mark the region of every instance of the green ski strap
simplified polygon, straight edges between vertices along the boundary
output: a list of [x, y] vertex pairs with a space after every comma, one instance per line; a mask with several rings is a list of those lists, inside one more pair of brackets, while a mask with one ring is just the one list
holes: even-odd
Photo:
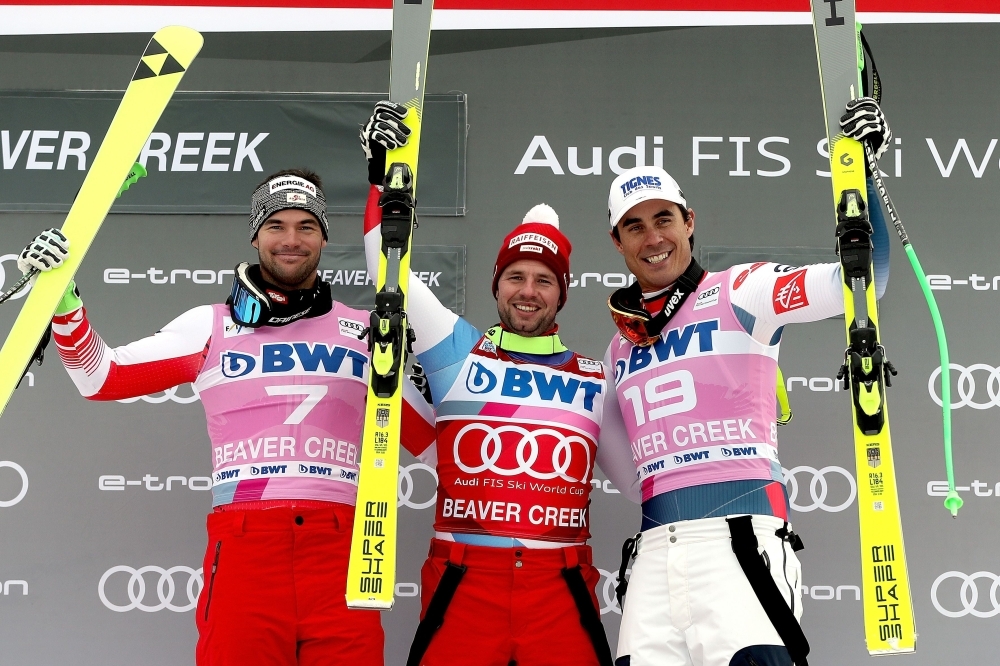
[[865, 638], [869, 654], [877, 655], [914, 652], [916, 641], [912, 596], [906, 560], [893, 453], [889, 413], [885, 390], [894, 371], [887, 361], [880, 337], [880, 324], [872, 258], [872, 226], [869, 220], [864, 146], [843, 132], [838, 122], [849, 102], [863, 95], [860, 74], [863, 58], [855, 23], [854, 0], [811, 0], [812, 14], [830, 157], [832, 190], [843, 285], [847, 347], [844, 364], [839, 374], [851, 398], [860, 541], [861, 575]]
[[[880, 197], [896, 230], [915, 276], [920, 286], [932, 318], [937, 340], [940, 363], [942, 420], [944, 457], [948, 486], [948, 492], [943, 504], [951, 513], [954, 518], [964, 503], [956, 490], [953, 458], [950, 377], [950, 361], [946, 335], [940, 312], [928, 280], [900, 218], [898, 212], [887, 191], [871, 147], [865, 143], [865, 154], [867, 163]], [[869, 46], [858, 22], [857, 27], [859, 36], [871, 66], [872, 79], [871, 96], [880, 104], [882, 91], [881, 80]], [[865, 71], [862, 54], [862, 71]]]

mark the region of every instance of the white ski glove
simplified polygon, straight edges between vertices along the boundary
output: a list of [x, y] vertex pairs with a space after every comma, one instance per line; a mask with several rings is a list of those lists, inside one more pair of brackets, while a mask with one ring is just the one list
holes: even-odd
[[372, 115], [360, 131], [362, 147], [369, 164], [369, 180], [372, 184], [381, 185], [384, 180], [386, 151], [393, 150], [406, 145], [411, 131], [402, 121], [410, 110], [402, 105], [387, 101], [381, 101], [376, 104]]
[[[17, 260], [17, 265], [22, 274], [26, 274], [33, 269], [44, 272], [57, 268], [68, 258], [70, 242], [60, 230], [52, 228], [44, 231], [37, 236], [22, 250]], [[35, 277], [31, 281], [32, 285]]]
[[859, 141], [863, 141], [870, 144], [877, 160], [882, 156], [891, 144], [892, 134], [880, 106], [873, 98], [863, 97], [848, 102], [845, 114], [841, 117], [840, 125], [846, 135]]

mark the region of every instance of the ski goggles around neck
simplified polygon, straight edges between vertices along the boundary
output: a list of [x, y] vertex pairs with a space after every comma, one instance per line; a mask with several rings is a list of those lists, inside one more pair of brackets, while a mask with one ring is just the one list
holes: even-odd
[[613, 292], [608, 301], [608, 306], [616, 326], [623, 337], [634, 345], [644, 347], [654, 344], [667, 324], [681, 307], [687, 298], [697, 287], [706, 273], [692, 257], [689, 267], [664, 294], [666, 300], [663, 309], [653, 316], [645, 308], [641, 288], [638, 282]]

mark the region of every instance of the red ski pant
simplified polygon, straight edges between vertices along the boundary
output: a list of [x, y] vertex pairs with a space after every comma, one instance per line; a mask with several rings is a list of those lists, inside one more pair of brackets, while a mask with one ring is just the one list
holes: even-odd
[[197, 609], [198, 642], [197, 666], [329, 666], [345, 664], [383, 666], [384, 635], [378, 611], [348, 610], [345, 601], [347, 571], [355, 507], [331, 503], [331, 508], [277, 508], [262, 510], [218, 512], [208, 515], [208, 546], [204, 561], [204, 584]]
[[558, 549], [496, 548], [467, 545], [434, 539], [431, 543], [430, 554], [422, 569], [422, 619], [448, 562], [468, 567], [444, 615], [443, 625], [438, 629], [420, 662], [421, 666], [507, 666], [513, 663], [524, 666], [598, 666], [597, 656], [591, 639], [581, 624], [580, 615], [561, 570], [579, 565], [595, 606], [599, 608], [594, 591], [601, 575], [593, 566], [590, 546], [576, 546]]

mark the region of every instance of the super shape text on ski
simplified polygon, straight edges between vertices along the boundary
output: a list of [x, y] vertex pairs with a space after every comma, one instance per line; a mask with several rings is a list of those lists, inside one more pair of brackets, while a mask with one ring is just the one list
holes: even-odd
[[868, 213], [864, 150], [860, 143], [843, 135], [838, 123], [848, 101], [862, 95], [859, 73], [859, 47], [853, 0], [811, 0], [814, 29], [828, 137], [839, 253], [844, 281], [845, 319], [848, 343], [841, 375], [851, 396], [858, 494], [865, 638], [870, 655], [914, 652], [915, 631], [897, 493], [885, 391], [889, 367], [879, 336], [879, 326], [872, 260], [871, 229]]
[[387, 168], [383, 191], [379, 204], [382, 209], [381, 242], [376, 289], [376, 306], [371, 315], [369, 330], [370, 371], [360, 465], [358, 493], [348, 575], [346, 600], [349, 607], [387, 610], [392, 607], [395, 581], [397, 526], [397, 494], [403, 382], [408, 381], [403, 374], [412, 339], [405, 312], [416, 201], [415, 197], [421, 122], [433, 0], [394, 0], [389, 99], [410, 109], [404, 121], [411, 130], [407, 145], [386, 155]]

